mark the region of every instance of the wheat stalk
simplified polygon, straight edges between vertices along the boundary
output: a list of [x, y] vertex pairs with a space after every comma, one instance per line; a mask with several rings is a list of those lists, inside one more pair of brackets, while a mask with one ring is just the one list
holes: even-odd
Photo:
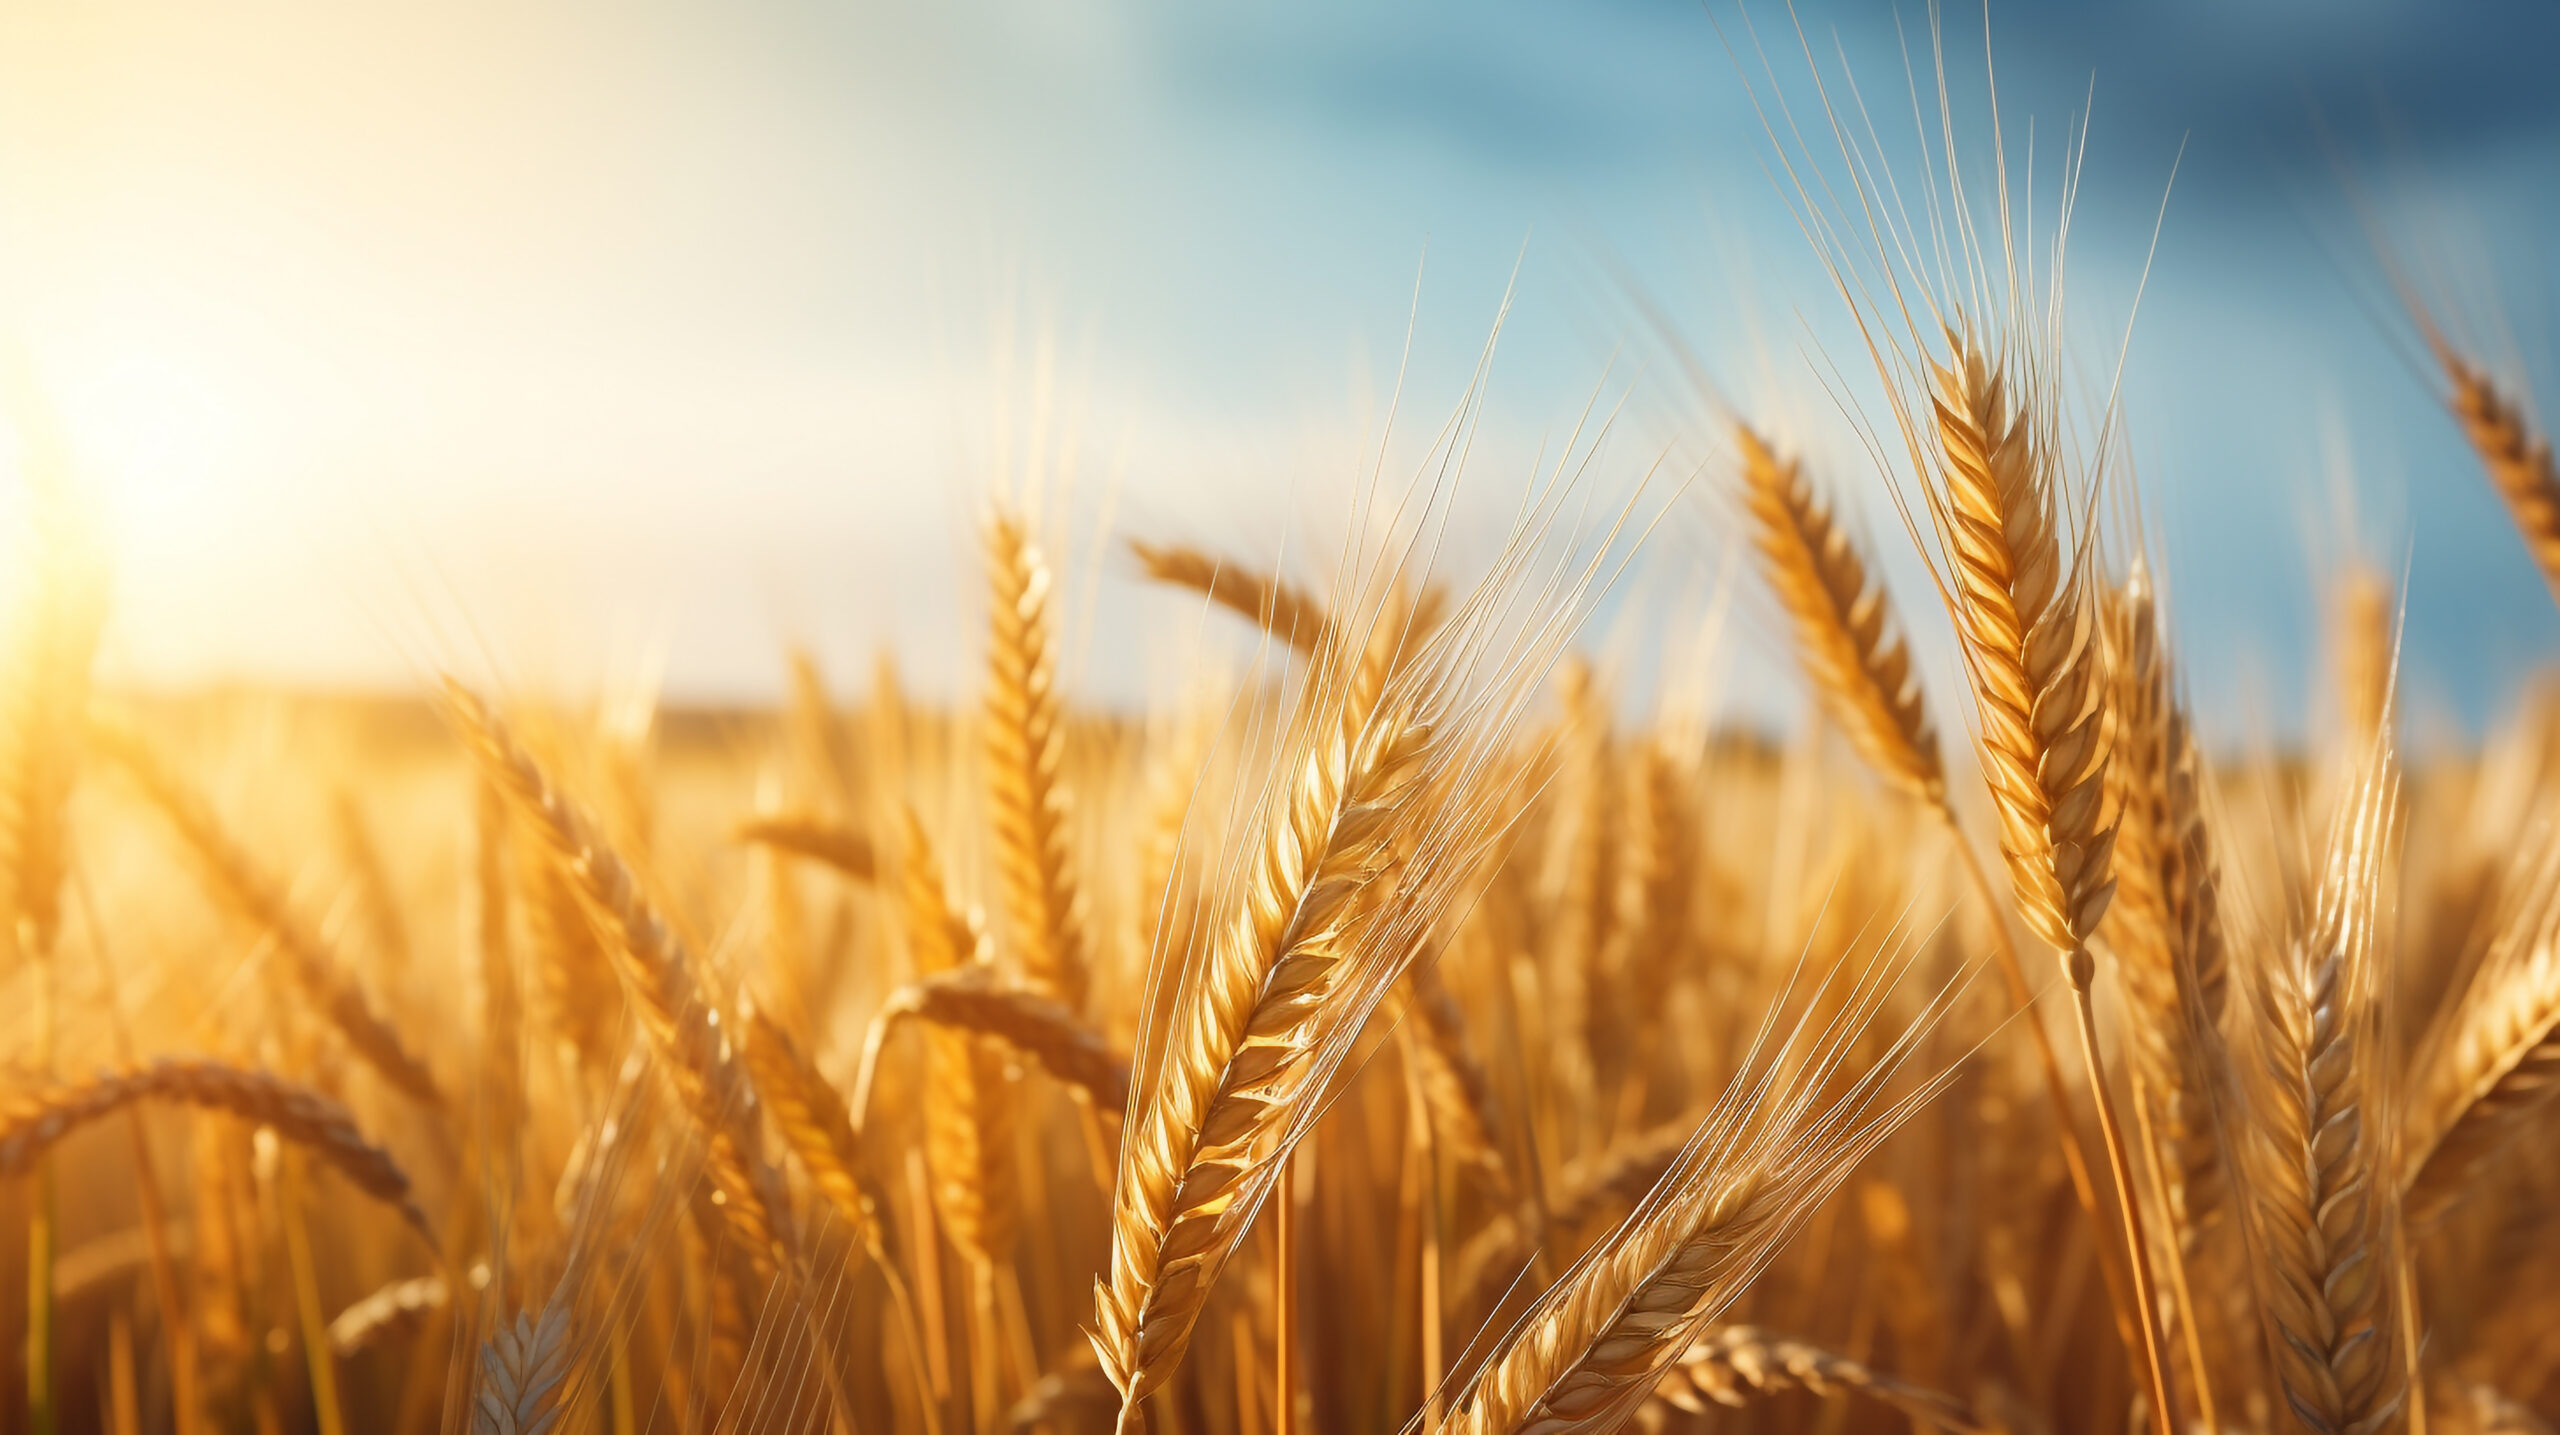
[[113, 723], [93, 722], [90, 731], [92, 744], [117, 763], [177, 832], [226, 904], [247, 924], [272, 939], [291, 976], [357, 1055], [394, 1087], [428, 1107], [442, 1109], [444, 1096], [427, 1064], [409, 1050], [391, 1024], [377, 1012], [356, 979], [341, 969], [321, 941], [294, 917], [281, 889], [225, 829], [208, 804], [163, 764], [136, 733]]
[[2435, 346], [2451, 387], [2450, 406], [2508, 511], [2534, 562], [2560, 600], [2560, 468], [2556, 470], [2549, 438], [2537, 432], [2523, 406], [2510, 399], [2483, 369], [2439, 343]]
[[737, 841], [765, 846], [819, 864], [855, 881], [871, 881], [876, 875], [876, 858], [868, 839], [847, 824], [816, 814], [776, 814], [753, 817], [736, 825], [732, 835]]
[[1753, 537], [1768, 583], [1791, 619], [1797, 649], [1823, 705], [1859, 752], [1876, 770], [1933, 806], [1944, 804], [1945, 784], [1941, 748], [1884, 583], [1870, 574], [1870, 563], [1796, 460], [1781, 457], [1747, 424], [1734, 425]]
[[57, 1083], [0, 1094], [0, 1175], [24, 1174], [68, 1133], [142, 1100], [159, 1100], [224, 1111], [275, 1131], [279, 1138], [313, 1152], [361, 1191], [394, 1208], [433, 1247], [434, 1233], [412, 1199], [409, 1178], [389, 1154], [366, 1138], [346, 1109], [323, 1095], [269, 1073], [198, 1058], [163, 1057], [141, 1065], [104, 1071], [85, 1081]]
[[1769, 1394], [1800, 1390], [1820, 1397], [1853, 1392], [1902, 1413], [1921, 1425], [1966, 1435], [1988, 1430], [1986, 1423], [1953, 1397], [1899, 1380], [1839, 1354], [1742, 1324], [1714, 1327], [1700, 1334], [1662, 1376], [1652, 1398], [1682, 1411], [1705, 1415], [1713, 1404], [1740, 1409]]
[[2374, 907], [2396, 790], [2385, 749], [2378, 749], [2333, 824], [2320, 891], [2308, 924], [2252, 972], [2251, 1102], [2243, 1145], [2260, 1300], [2271, 1329], [2270, 1351], [2289, 1405], [2306, 1426], [2325, 1435], [2365, 1435], [2390, 1423], [2403, 1405], [2396, 1275], [2396, 1207], [2387, 1178], [2385, 1121], [2380, 1104]]
[[1082, 897], [1071, 870], [1068, 843], [1069, 800], [1061, 775], [1065, 738], [1056, 683], [1055, 620], [1051, 573], [1018, 517], [996, 510], [985, 523], [992, 620], [984, 729], [990, 816], [1014, 945], [1026, 977], [1054, 992], [1071, 1008], [1082, 1009], [1089, 977]]
[[1250, 569], [1194, 547], [1132, 540], [1129, 547], [1149, 579], [1193, 592], [1252, 621], [1278, 641], [1308, 656], [1319, 652], [1329, 636], [1330, 626], [1323, 601], [1275, 575]]

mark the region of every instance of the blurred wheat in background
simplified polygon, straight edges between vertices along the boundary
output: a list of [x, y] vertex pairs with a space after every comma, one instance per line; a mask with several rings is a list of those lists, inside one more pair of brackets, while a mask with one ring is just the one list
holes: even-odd
[[[1918, 150], [1891, 146], [1805, 45], [1813, 86], [1767, 93], [1772, 172], [1857, 330], [1880, 398], [1855, 418], [1914, 552], [1893, 557], [1772, 416], [1682, 363], [1670, 441], [1600, 403], [1534, 472], [1478, 472], [1479, 381], [1404, 459], [1379, 442], [1336, 529], [1245, 553], [1095, 519], [1023, 463], [971, 494], [980, 590], [910, 596], [974, 616], [975, 674], [956, 701], [912, 698], [895, 655], [855, 681], [794, 652], [775, 708], [660, 705], [649, 685], [581, 699], [461, 644], [412, 697], [175, 696], [91, 681], [109, 592], [79, 473], [30, 400], [18, 420], [25, 531], [0, 682], [0, 1275], [8, 1292], [0, 1426], [33, 1431], [806, 1432], [1521, 1435], [1692, 1430], [2534, 1432], [2560, 1412], [2560, 1161], [2560, 706], [2538, 685], [2474, 741], [2403, 759], [2400, 597], [2382, 565], [2343, 561], [2328, 581], [2333, 676], [2308, 740], [2222, 747], [2201, 732], [2115, 379], [2064, 318], [2064, 245], [2084, 132], [2040, 161], [1963, 128], [1917, 84]], [[2376, 233], [2372, 265], [2405, 301], [2376, 343], [2406, 337], [2547, 582], [2560, 594], [2560, 474], [2526, 393]], [[1078, 647], [1153, 641], [1088, 626], [1086, 566], [1141, 576], [1192, 631], [1174, 688], [1143, 709], [1090, 700], [1071, 685]], [[1797, 660], [1809, 702], [1789, 729], [1730, 716], [1713, 641], [1736, 614]], [[1726, 538], [1718, 595], [1700, 604], [1698, 525]]]

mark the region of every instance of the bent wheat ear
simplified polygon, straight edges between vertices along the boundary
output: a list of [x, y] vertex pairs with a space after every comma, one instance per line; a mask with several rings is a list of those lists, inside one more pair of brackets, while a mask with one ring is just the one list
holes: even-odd
[[754, 817], [738, 824], [732, 835], [740, 842], [762, 845], [824, 866], [851, 880], [870, 881], [876, 876], [876, 860], [869, 841], [848, 825], [815, 815], [774, 815]]
[[762, 1158], [762, 1122], [756, 1094], [714, 1005], [701, 989], [693, 957], [643, 894], [622, 858], [599, 837], [591, 820], [573, 806], [490, 707], [460, 683], [447, 679], [444, 702], [485, 780], [495, 787], [544, 849], [600, 935], [678, 1102], [700, 1127], [708, 1146], [707, 1169], [722, 1198], [720, 1208], [751, 1261], [768, 1273], [784, 1252], [788, 1205], [778, 1174]]
[[853, 1090], [852, 1110], [866, 1113], [879, 1056], [896, 1024], [908, 1017], [999, 1041], [1065, 1084], [1086, 1092], [1097, 1108], [1115, 1116], [1127, 1105], [1131, 1064], [1099, 1034], [1061, 1004], [1039, 992], [1005, 985], [988, 967], [975, 963], [929, 976], [894, 991], [874, 1016]]
[[1949, 1396], [1885, 1375], [1859, 1362], [1812, 1345], [1771, 1335], [1752, 1326], [1718, 1326], [1701, 1334], [1662, 1377], [1653, 1399], [1690, 1414], [1708, 1414], [1710, 1403], [1739, 1409], [1768, 1394], [1798, 1390], [1821, 1396], [1852, 1392], [1898, 1411], [1921, 1425], [1965, 1435], [1989, 1428], [1967, 1406]]
[[2380, 1068], [2375, 906], [2397, 793], [2386, 747], [2379, 747], [2333, 823], [2318, 899], [2306, 925], [2250, 973], [2254, 1013], [2243, 1158], [2261, 1305], [2270, 1327], [2270, 1356], [2292, 1411], [2309, 1427], [2326, 1435], [2366, 1435], [2390, 1423], [2404, 1400], [2404, 1363], [2399, 1350], [2397, 1206], [2389, 1179]]
[[409, 1178], [389, 1154], [366, 1138], [345, 1108], [323, 1095], [265, 1072], [197, 1058], [162, 1058], [144, 1065], [104, 1072], [88, 1080], [0, 1094], [0, 1175], [21, 1175], [68, 1133], [139, 1101], [162, 1100], [227, 1112], [273, 1130], [278, 1138], [311, 1151], [361, 1191], [395, 1208], [432, 1248], [435, 1233], [412, 1200]]
[[1882, 581], [1795, 460], [1781, 457], [1747, 424], [1734, 428], [1753, 535], [1769, 584], [1790, 617], [1800, 656], [1820, 700], [1855, 748], [1877, 771], [1935, 807], [1945, 801], [1942, 755], [1923, 691]]
[[1154, 544], [1133, 539], [1129, 547], [1149, 579], [1193, 592], [1252, 621], [1278, 641], [1308, 656], [1317, 653], [1327, 640], [1330, 624], [1321, 600], [1277, 576], [1246, 568], [1191, 546]]
[[2429, 1063], [2420, 1078], [2402, 1169], [2402, 1191], [2411, 1220], [2431, 1220], [2456, 1202], [2488, 1160], [2527, 1128], [2560, 1089], [2560, 843], [2547, 840], [2546, 850], [2524, 877], [2524, 892], [2459, 1003], [2450, 1009], [2444, 1034], [2428, 1041]]
[[2550, 439], [2536, 431], [2522, 405], [2509, 398], [2482, 368], [2439, 344], [2436, 349], [2451, 386], [2450, 405], [2553, 595], [2560, 601], [2560, 469], [2555, 467]]
[[1014, 945], [1026, 976], [1080, 1010], [1089, 980], [1083, 899], [1070, 866], [1067, 836], [1069, 802], [1061, 774], [1065, 739], [1057, 683], [1052, 575], [1019, 518], [1000, 511], [989, 514], [986, 532], [992, 620], [984, 733], [991, 819]]
[[180, 836], [220, 898], [247, 924], [272, 938], [293, 979], [336, 1028], [349, 1047], [391, 1085], [426, 1106], [442, 1109], [441, 1090], [424, 1060], [412, 1053], [351, 975], [344, 971], [317, 937], [292, 914], [281, 886], [265, 873], [227, 831], [206, 802], [171, 771], [135, 732], [102, 720], [91, 725], [91, 744], [119, 765]]

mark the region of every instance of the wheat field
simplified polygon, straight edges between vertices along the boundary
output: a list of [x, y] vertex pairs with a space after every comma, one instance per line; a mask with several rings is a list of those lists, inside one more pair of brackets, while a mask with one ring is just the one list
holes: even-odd
[[[1878, 474], [1825, 472], [1711, 384], [1691, 395], [1695, 469], [1632, 499], [1593, 501], [1582, 447], [1517, 491], [1455, 482], [1463, 422], [1412, 473], [1371, 475], [1339, 541], [1291, 560], [1122, 531], [1099, 558], [1231, 643], [1144, 711], [1084, 701], [1063, 676], [1082, 631], [1066, 521], [1003, 480], [971, 498], [984, 587], [919, 597], [978, 615], [973, 675], [957, 702], [907, 698], [895, 656], [853, 675], [795, 656], [777, 709], [661, 708], [650, 691], [564, 696], [518, 673], [379, 700], [110, 692], [91, 681], [103, 592], [71, 473], [30, 465], [30, 541], [1, 678], [0, 1263], [5, 1428], [44, 1432], [1142, 1432], [1193, 1435], [1751, 1430], [2533, 1432], [2560, 1413], [2560, 1335], [2540, 1324], [2559, 1265], [2560, 689], [2536, 687], [2472, 746], [2401, 763], [2398, 596], [2378, 569], [2342, 565], [2320, 598], [2335, 627], [2315, 740], [2224, 749], [2201, 736], [2117, 408], [2071, 403], [2059, 281], [1978, 222], [1945, 136], [1947, 203], [1916, 229], [1837, 114], [1833, 187], [1791, 168], [1792, 203], [1870, 348]], [[1735, 612], [1798, 659], [1807, 707], [1785, 732], [1719, 716], [1692, 620], [1651, 652], [1595, 641], [1593, 616], [1639, 553], [1663, 567], [1662, 511], [1705, 516], [1747, 559]], [[2560, 476], [2525, 391], [2412, 294], [2408, 312], [2445, 404], [2559, 594]], [[1901, 588], [1841, 495], [1881, 482], [1931, 581]], [[1469, 504], [1513, 515], [1476, 560], [1439, 541]]]

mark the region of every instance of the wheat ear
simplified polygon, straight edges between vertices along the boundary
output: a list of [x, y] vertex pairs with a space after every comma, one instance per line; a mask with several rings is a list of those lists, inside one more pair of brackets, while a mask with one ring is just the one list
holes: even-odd
[[[1942, 757], [1921, 687], [1890, 613], [1889, 594], [1853, 540], [1792, 461], [1782, 460], [1748, 426], [1736, 426], [1744, 461], [1744, 487], [1769, 581], [1791, 616], [1798, 654], [1820, 699], [1878, 775], [1921, 798], [1950, 831], [1971, 881], [1994, 916], [1995, 953], [2010, 1002], [2024, 1012], [2034, 998], [1995, 899], [1945, 794]], [[2027, 1025], [2056, 1124], [2058, 1143], [2074, 1195], [2095, 1230], [2107, 1223], [2084, 1152], [2058, 1059], [2042, 1021], [2030, 1018]], [[2124, 1260], [2110, 1244], [2101, 1248], [2101, 1270], [2128, 1346], [2137, 1342]]]
[[789, 1215], [778, 1176], [762, 1158], [762, 1125], [756, 1094], [710, 1000], [700, 989], [693, 957], [643, 894], [620, 856], [597, 835], [591, 821], [571, 804], [491, 708], [467, 688], [448, 680], [445, 704], [481, 771], [549, 854], [600, 935], [680, 1104], [699, 1125], [708, 1143], [707, 1169], [723, 1198], [721, 1209], [751, 1261], [769, 1271], [784, 1250], [778, 1223]]
[[999, 1041], [1061, 1082], [1087, 1093], [1097, 1109], [1116, 1116], [1126, 1104], [1130, 1081], [1130, 1059], [1111, 1048], [1105, 1038], [1060, 1003], [1037, 991], [1007, 984], [983, 964], [973, 963], [910, 983], [889, 994], [872, 1020], [851, 1094], [852, 1110], [859, 1116], [866, 1114], [882, 1051], [897, 1024], [910, 1018]]
[[2450, 384], [2450, 406], [2553, 594], [2560, 601], [2560, 476], [2548, 437], [2537, 432], [2523, 406], [2509, 398], [2482, 368], [2440, 346], [2438, 354]]
[[1252, 621], [1278, 641], [1308, 656], [1318, 652], [1328, 637], [1329, 622], [1323, 601], [1277, 576], [1247, 568], [1194, 547], [1131, 540], [1130, 548], [1148, 578], [1193, 592]]
[[1653, 1398], [1694, 1415], [1707, 1413], [1711, 1404], [1740, 1409], [1769, 1394], [1800, 1390], [1820, 1397], [1853, 1392], [1901, 1413], [1921, 1425], [1965, 1435], [1990, 1428], [1964, 1404], [1949, 1396], [1891, 1377], [1842, 1355], [1749, 1326], [1731, 1325], [1711, 1328], [1697, 1337], [1663, 1376]]
[[1572, 1235], [1605, 1216], [1616, 1216], [1637, 1204], [1660, 1182], [1687, 1149], [1696, 1129], [1694, 1123], [1676, 1120], [1621, 1139], [1602, 1151], [1567, 1162], [1557, 1177], [1544, 1214], [1526, 1204], [1491, 1219], [1462, 1246], [1453, 1264], [1452, 1286], [1469, 1305], [1484, 1309], [1517, 1279], [1547, 1231]]
[[2270, 1352], [2289, 1405], [2306, 1426], [2325, 1435], [2364, 1435], [2388, 1425], [2404, 1403], [2404, 1365], [2398, 1353], [2396, 1207], [2384, 1167], [2385, 1127], [2380, 1112], [2375, 905], [2396, 791], [2385, 749], [2380, 749], [2333, 823], [2320, 891], [2308, 924], [2250, 972], [2253, 1004], [2250, 1101], [2240, 1168], [2247, 1175], [2261, 1305], [2271, 1326]]
[[[980, 1262], [999, 1263], [1009, 1258], [1019, 1223], [1020, 1198], [1013, 1139], [1020, 1096], [1001, 1047], [962, 1028], [936, 1026], [930, 1034], [927, 1056], [930, 1080], [925, 1097], [926, 1156], [944, 1225], [955, 1244]], [[939, 864], [919, 820], [906, 811], [901, 882], [913, 968], [927, 978], [992, 968], [987, 944], [974, 923], [951, 905]]]
[[876, 1203], [861, 1181], [856, 1136], [844, 1101], [767, 1012], [759, 1008], [748, 1013], [745, 1050], [749, 1070], [786, 1147], [797, 1157], [813, 1185], [856, 1235], [866, 1251], [878, 1258], [885, 1242]]
[[569, 1310], [563, 1292], [556, 1292], [537, 1317], [520, 1309], [511, 1325], [503, 1322], [482, 1347], [479, 1380], [472, 1407], [472, 1435], [544, 1435], [558, 1423], [566, 1408], [567, 1378], [570, 1369]]
[[1434, 1137], [1463, 1168], [1475, 1172], [1492, 1200], [1505, 1207], [1513, 1203], [1517, 1189], [1502, 1147], [1503, 1116], [1490, 1079], [1469, 1044], [1464, 1014], [1440, 977], [1436, 964], [1418, 965], [1413, 971], [1411, 1012], [1418, 1039], [1409, 1047], [1417, 1059], [1417, 1075]]
[[2138, 1359], [2148, 1383], [2155, 1435], [2170, 1435], [2172, 1409], [2142, 1213], [2100, 1051], [2091, 995], [2095, 967], [2086, 945], [2111, 899], [2115, 821], [2104, 780], [2112, 737], [2105, 646], [2088, 566], [2089, 552], [2066, 553], [2059, 525], [2052, 434], [2036, 393], [2011, 391], [2012, 375], [1964, 330], [1949, 331], [1952, 363], [1927, 362], [1939, 461], [1927, 501], [1947, 559], [1946, 596], [1958, 630], [1980, 730], [1978, 749], [2018, 910], [2030, 929], [2057, 951], [2071, 990], [2083, 1061], [2116, 1192]]
[[869, 841], [849, 825], [815, 814], [783, 814], [753, 817], [738, 824], [732, 834], [737, 841], [769, 847], [828, 868], [849, 879], [868, 882], [876, 877], [876, 858]]
[[2219, 1022], [2226, 988], [2214, 861], [2202, 808], [2202, 763], [2165, 648], [2158, 599], [2145, 566], [2137, 562], [2127, 582], [2106, 601], [2119, 733], [2107, 774], [2120, 815], [2116, 852], [2117, 891], [2102, 925], [2130, 1006], [2127, 1041], [2162, 1155], [2167, 1204], [2182, 1250], [2191, 1254], [2222, 1211], [2224, 1179], [2213, 1107], [2214, 1060], [2204, 1044]]
[[2427, 1043], [2432, 1056], [2418, 1086], [2403, 1163], [2402, 1188], [2408, 1216], [2423, 1222], [2454, 1205], [2485, 1162], [2526, 1129], [2560, 1089], [2560, 844], [2553, 844], [2525, 878], [2525, 892], [2449, 1018], [2448, 1035]]
[[1942, 998], [1868, 1070], [1838, 1082], [1849, 1043], [1864, 1032], [1892, 983], [1861, 978], [1827, 1034], [1798, 1030], [1774, 1052], [1761, 1054], [1735, 1082], [1643, 1205], [1539, 1299], [1470, 1382], [1444, 1427], [1452, 1435], [1604, 1435], [1621, 1427], [1654, 1391], [1662, 1377], [1862, 1157], [1949, 1079], [1942, 1073], [1902, 1100], [1880, 1106], [1882, 1086], [1944, 1010]]
[[1056, 637], [1052, 574], [1018, 516], [998, 511], [986, 520], [991, 626], [983, 736], [994, 843], [1015, 949], [1026, 977], [1054, 992], [1071, 1008], [1083, 1008], [1089, 976], [1083, 898], [1071, 870], [1068, 846], [1069, 800], [1061, 774], [1065, 735], [1056, 678]]
[[174, 774], [136, 734], [116, 724], [97, 722], [91, 728], [92, 745], [116, 762], [177, 832], [220, 897], [244, 922], [272, 939], [291, 976], [357, 1054], [392, 1086], [431, 1108], [442, 1109], [443, 1095], [426, 1063], [410, 1051], [353, 978], [334, 961], [321, 941], [294, 917], [281, 887], [268, 876], [222, 825], [208, 804]]
[[1877, 771], [1933, 806], [1944, 803], [1945, 781], [1938, 735], [1926, 709], [1925, 696], [1882, 581], [1872, 576], [1867, 558], [1795, 460], [1781, 457], [1749, 425], [1734, 426], [1753, 537], [1768, 583], [1791, 619], [1797, 647], [1820, 701], [1855, 747]]
[[2024, 921], [2060, 954], [2075, 988], [2085, 988], [2092, 975], [2085, 947], [2111, 896], [2110, 857], [2113, 829], [2103, 784], [2110, 740], [2103, 644], [2083, 563], [2065, 554], [2057, 527], [2053, 484], [2031, 397], [2012, 395], [2008, 373], [1967, 336], [1953, 335], [1953, 363], [1930, 365], [1942, 484], [1930, 497], [1950, 555], [1951, 598], [1982, 730], [1979, 750], [2000, 821], [2000, 841]]
[[1387, 718], [1352, 734], [1320, 714], [1303, 770], [1259, 843], [1240, 907], [1214, 939], [1176, 1014], [1157, 1068], [1156, 1089], [1123, 1142], [1109, 1277], [1098, 1286], [1094, 1348], [1124, 1400], [1124, 1427], [1179, 1359], [1215, 1269], [1274, 1174], [1281, 1131], [1299, 1105], [1336, 988], [1349, 976], [1351, 920], [1361, 888], [1382, 871], [1388, 855], [1387, 830], [1429, 745], [1429, 727]]
[[2396, 661], [2395, 610], [2391, 582], [2360, 561], [2349, 565], [2337, 577], [2331, 599], [2333, 660], [2347, 753], [2369, 751], [2390, 721]]
[[433, 1247], [434, 1233], [412, 1199], [409, 1178], [390, 1155], [365, 1137], [345, 1108], [318, 1093], [265, 1072], [203, 1059], [170, 1057], [101, 1073], [85, 1081], [61, 1083], [0, 1094], [0, 1175], [22, 1175], [69, 1132], [142, 1100], [159, 1100], [224, 1111], [274, 1130], [279, 1138], [314, 1153], [360, 1190], [395, 1209]]

